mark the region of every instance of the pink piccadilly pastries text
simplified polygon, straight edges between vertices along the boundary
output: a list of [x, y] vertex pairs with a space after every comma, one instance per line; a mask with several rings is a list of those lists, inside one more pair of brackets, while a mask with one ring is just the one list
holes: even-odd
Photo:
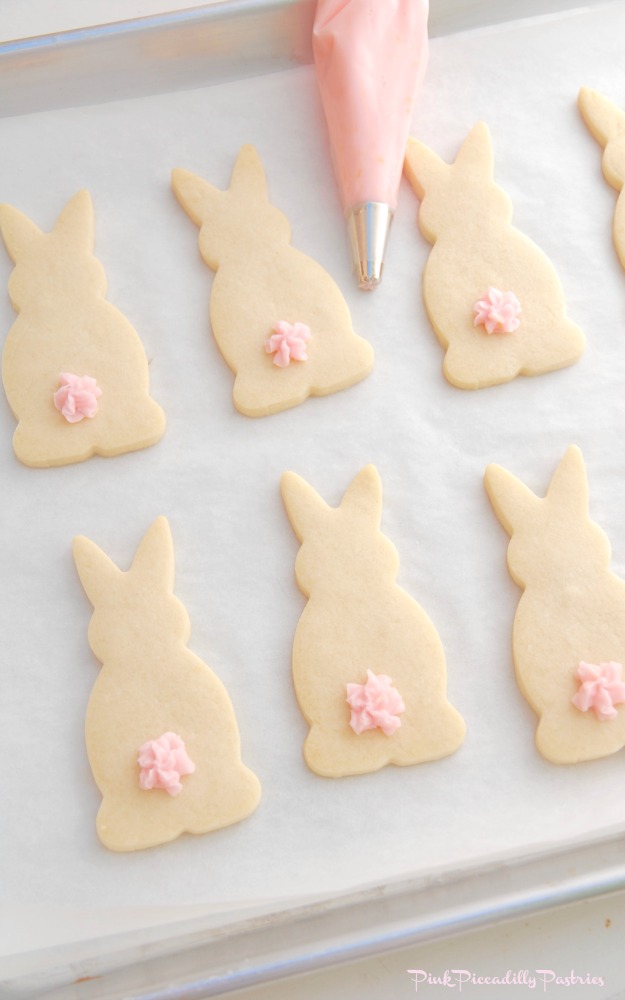
[[427, 60], [427, 0], [318, 0], [313, 35], [313, 47], [321, 96], [328, 127], [333, 159], [349, 229], [358, 281], [362, 288], [374, 288], [380, 280], [387, 236], [395, 206], [415, 97], [424, 73]]

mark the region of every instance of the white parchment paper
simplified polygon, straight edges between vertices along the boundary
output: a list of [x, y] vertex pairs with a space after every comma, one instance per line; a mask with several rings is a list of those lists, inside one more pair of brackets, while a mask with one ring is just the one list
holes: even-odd
[[[494, 143], [496, 179], [514, 200], [515, 224], [547, 251], [562, 278], [570, 316], [584, 329], [588, 344], [583, 360], [568, 370], [472, 393], [455, 389], [442, 378], [442, 352], [425, 315], [419, 287], [429, 247], [416, 229], [417, 198], [403, 181], [382, 287], [370, 296], [357, 290], [351, 277], [344, 230], [313, 71], [309, 68], [207, 89], [1, 121], [0, 200], [16, 205], [46, 230], [76, 189], [88, 187], [96, 205], [96, 252], [108, 275], [110, 300], [136, 325], [150, 359], [153, 395], [166, 411], [169, 429], [159, 445], [140, 453], [50, 470], [22, 468], [12, 453], [13, 416], [0, 398], [0, 658], [3, 765], [0, 769], [0, 894], [5, 905], [102, 908], [201, 905], [208, 910], [344, 889], [434, 868], [469, 865], [505, 851], [514, 854], [625, 824], [621, 756], [573, 767], [556, 767], [541, 759], [532, 743], [536, 719], [516, 687], [511, 656], [511, 624], [520, 594], [504, 566], [507, 540], [487, 501], [481, 480], [487, 462], [499, 461], [541, 494], [567, 444], [579, 443], [588, 465], [592, 515], [612, 539], [615, 573], [625, 574], [625, 349], [625, 277], [611, 242], [615, 195], [600, 175], [601, 152], [575, 110], [579, 86], [590, 84], [625, 107], [625, 9], [620, 5], [435, 40], [413, 131], [449, 161], [476, 120], [488, 121]], [[176, 592], [192, 618], [191, 649], [216, 670], [230, 692], [239, 720], [244, 760], [261, 778], [264, 799], [252, 818], [224, 831], [129, 855], [110, 854], [97, 840], [94, 822], [99, 800], [83, 747], [85, 707], [99, 666], [86, 641], [91, 609], [72, 566], [71, 539], [81, 532], [94, 540], [124, 569], [148, 526], [161, 513], [170, 520], [177, 556]], [[293, 468], [334, 505], [358, 470], [370, 461], [380, 470], [385, 492], [383, 529], [400, 552], [399, 584], [424, 605], [440, 632], [447, 654], [449, 698], [467, 719], [467, 741], [457, 754], [437, 763], [333, 781], [309, 773], [300, 752], [307, 728], [295, 702], [290, 673], [291, 640], [305, 600], [295, 585], [293, 565], [298, 547], [280, 501], [279, 475]], [[196, 228], [177, 205], [168, 185], [171, 167], [185, 166], [225, 189], [238, 147], [253, 142], [264, 159], [272, 201], [292, 220], [294, 246], [314, 256], [334, 275], [348, 300], [356, 329], [377, 351], [374, 374], [354, 388], [265, 419], [250, 420], [232, 409], [232, 375], [210, 334], [208, 308], [212, 274], [199, 258]], [[0, 292], [0, 329], [7, 331], [15, 318], [6, 294]], [[48, 944], [64, 939], [63, 921], [49, 926]], [[0, 289], [5, 288], [12, 266], [1, 252]]]

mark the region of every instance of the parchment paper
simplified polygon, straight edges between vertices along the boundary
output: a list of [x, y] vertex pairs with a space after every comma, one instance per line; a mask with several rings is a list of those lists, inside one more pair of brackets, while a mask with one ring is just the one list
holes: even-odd
[[[96, 214], [96, 252], [108, 275], [110, 300], [136, 325], [150, 359], [152, 391], [168, 415], [163, 442], [144, 452], [52, 470], [22, 468], [12, 453], [13, 416], [0, 398], [1, 697], [3, 765], [0, 769], [0, 893], [22, 916], [48, 906], [115, 914], [116, 908], [201, 906], [209, 910], [340, 890], [435, 868], [469, 866], [501, 852], [514, 855], [625, 824], [622, 755], [570, 768], [544, 762], [533, 745], [536, 718], [516, 687], [511, 656], [511, 625], [520, 593], [504, 566], [507, 540], [488, 503], [481, 481], [487, 462], [499, 461], [541, 494], [567, 445], [579, 443], [588, 465], [592, 515], [612, 539], [615, 573], [625, 574], [625, 349], [625, 276], [612, 246], [611, 227], [616, 194], [601, 177], [601, 151], [575, 110], [580, 85], [594, 86], [625, 107], [625, 9], [619, 5], [435, 40], [413, 132], [450, 161], [473, 123], [482, 118], [492, 129], [496, 180], [514, 200], [516, 224], [544, 249], [560, 273], [571, 317], [584, 329], [588, 344], [582, 360], [570, 369], [473, 393], [448, 386], [442, 375], [442, 351], [428, 323], [421, 297], [421, 273], [430, 248], [416, 229], [417, 199], [403, 181], [382, 287], [369, 296], [355, 288], [312, 68], [195, 91], [3, 120], [0, 195], [48, 230], [66, 201], [82, 186], [92, 191]], [[129, 855], [110, 854], [97, 840], [94, 822], [99, 800], [82, 743], [85, 709], [99, 666], [86, 641], [91, 609], [72, 566], [71, 539], [81, 532], [94, 540], [124, 569], [153, 518], [163, 513], [170, 521], [177, 557], [176, 591], [192, 618], [191, 648], [223, 678], [237, 711], [245, 760], [263, 782], [263, 802], [251, 819], [224, 831]], [[437, 763], [333, 781], [310, 774], [300, 753], [307, 727], [295, 703], [290, 670], [291, 641], [305, 602], [295, 583], [293, 566], [298, 547], [279, 498], [279, 475], [290, 468], [302, 475], [334, 506], [358, 469], [372, 461], [380, 471], [385, 493], [383, 529], [400, 552], [399, 584], [424, 605], [439, 631], [447, 653], [449, 698], [468, 721], [467, 741], [457, 754]], [[182, 165], [225, 189], [237, 149], [254, 142], [265, 162], [271, 199], [291, 219], [294, 245], [317, 258], [335, 276], [352, 310], [355, 328], [377, 351], [374, 374], [354, 388], [265, 419], [250, 420], [232, 409], [232, 375], [209, 332], [208, 305], [212, 275], [199, 257], [196, 228], [177, 205], [169, 188], [170, 168]], [[39, 945], [71, 940], [77, 926], [59, 919], [40, 934]], [[15, 317], [6, 294], [0, 293], [0, 329], [7, 332]], [[0, 255], [0, 289], [5, 288], [12, 267], [4, 251]]]

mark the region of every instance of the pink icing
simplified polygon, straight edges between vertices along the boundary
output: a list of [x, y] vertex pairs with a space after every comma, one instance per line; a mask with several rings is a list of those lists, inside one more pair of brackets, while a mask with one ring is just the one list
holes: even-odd
[[334, 164], [344, 209], [365, 201], [379, 201], [395, 207], [415, 98], [427, 65], [428, 43], [427, 26], [428, 0], [318, 0], [313, 31], [313, 49], [321, 97], [328, 128]]
[[98, 408], [97, 400], [102, 394], [102, 390], [98, 387], [95, 379], [89, 376], [80, 376], [70, 373], [63, 373], [59, 376], [60, 382], [60, 388], [53, 394], [54, 405], [62, 414], [69, 423], [75, 423], [80, 421], [85, 417], [91, 418], [95, 416]]
[[358, 734], [371, 729], [379, 728], [389, 737], [400, 727], [401, 722], [398, 716], [405, 711], [405, 705], [399, 693], [393, 686], [392, 678], [383, 674], [375, 675], [371, 670], [367, 670], [367, 679], [364, 684], [348, 683], [346, 700], [351, 709], [350, 726]]
[[578, 667], [576, 675], [580, 682], [580, 688], [572, 700], [573, 705], [584, 713], [593, 708], [599, 721], [605, 721], [617, 717], [616, 704], [625, 703], [625, 684], [622, 680], [623, 667], [620, 663], [612, 661], [595, 665], [581, 661]]
[[183, 740], [173, 732], [166, 732], [157, 739], [147, 741], [140, 747], [138, 755], [138, 762], [141, 769], [139, 779], [140, 787], [145, 790], [158, 789], [164, 789], [171, 796], [178, 795], [182, 789], [180, 778], [185, 775], [192, 773], [195, 769], [195, 765], [187, 755]]
[[474, 309], [475, 315], [474, 326], [484, 325], [488, 334], [499, 333], [511, 333], [517, 330], [520, 324], [518, 317], [521, 311], [521, 304], [512, 291], [503, 292], [493, 287], [489, 287], [484, 297], [476, 302]]
[[273, 328], [275, 332], [265, 343], [265, 352], [274, 354], [273, 363], [280, 367], [287, 367], [291, 360], [304, 361], [309, 359], [306, 351], [306, 344], [310, 339], [311, 335], [310, 328], [303, 323], [297, 322], [292, 325], [285, 321], [279, 321]]

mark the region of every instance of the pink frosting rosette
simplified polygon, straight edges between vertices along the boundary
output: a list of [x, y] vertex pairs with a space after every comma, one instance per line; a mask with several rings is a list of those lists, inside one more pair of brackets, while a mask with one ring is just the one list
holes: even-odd
[[584, 713], [593, 709], [599, 721], [606, 721], [617, 717], [616, 704], [625, 703], [625, 684], [622, 679], [623, 667], [619, 662], [611, 661], [595, 665], [582, 661], [578, 667], [576, 675], [580, 683], [580, 688], [572, 700], [573, 705]]
[[517, 297], [510, 291], [503, 292], [496, 288], [490, 286], [486, 293], [474, 306], [474, 326], [483, 325], [488, 334], [499, 333], [511, 333], [516, 331], [520, 324], [519, 316], [521, 311], [521, 305]]
[[287, 367], [291, 360], [304, 361], [308, 360], [306, 345], [311, 336], [310, 328], [299, 321], [292, 325], [285, 321], [280, 321], [274, 326], [272, 335], [265, 343], [265, 349], [267, 353], [274, 354], [273, 363], [280, 367]]
[[351, 709], [350, 726], [358, 735], [367, 730], [379, 728], [389, 737], [402, 725], [398, 716], [405, 711], [405, 706], [400, 694], [394, 687], [392, 679], [384, 674], [377, 675], [368, 669], [365, 684], [348, 683], [346, 700]]
[[195, 765], [187, 755], [184, 742], [178, 735], [172, 732], [166, 732], [157, 739], [145, 742], [139, 749], [138, 762], [141, 769], [139, 779], [140, 786], [143, 790], [164, 789], [169, 795], [176, 796], [182, 791], [181, 777], [191, 773], [195, 770]]
[[97, 412], [98, 406], [97, 401], [102, 394], [102, 390], [98, 387], [95, 379], [89, 376], [79, 376], [72, 373], [63, 373], [59, 376], [60, 385], [53, 397], [55, 407], [69, 423], [75, 423], [81, 421], [84, 417], [93, 418]]

